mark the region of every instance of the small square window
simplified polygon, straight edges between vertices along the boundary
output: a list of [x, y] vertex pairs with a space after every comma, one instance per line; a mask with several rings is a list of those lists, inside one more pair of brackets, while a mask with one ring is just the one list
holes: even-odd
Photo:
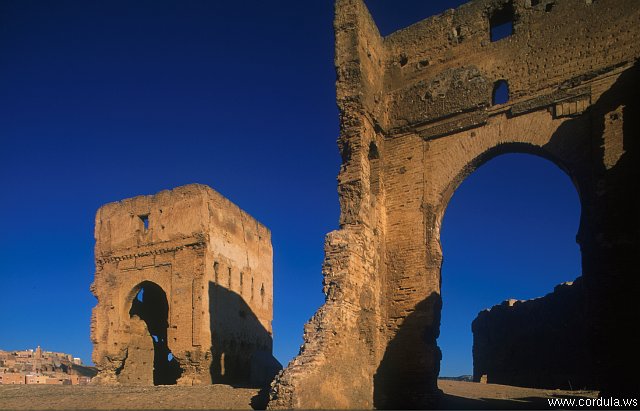
[[139, 215], [140, 220], [142, 221], [144, 230], [145, 232], [148, 231], [149, 227], [149, 216], [148, 214], [146, 215]]

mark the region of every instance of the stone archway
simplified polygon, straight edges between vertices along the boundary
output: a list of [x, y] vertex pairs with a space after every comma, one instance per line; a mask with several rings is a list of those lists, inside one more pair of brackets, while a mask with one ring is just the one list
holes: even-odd
[[[468, 175], [457, 188], [447, 204], [440, 230], [443, 258], [441, 273], [442, 312], [440, 330], [437, 342], [442, 352], [440, 378], [463, 376], [464, 381], [471, 378], [497, 384], [564, 389], [590, 387], [581, 377], [588, 360], [584, 355], [584, 321], [581, 287], [581, 255], [576, 240], [581, 210], [577, 189], [565, 171], [544, 157], [523, 152], [514, 146], [513, 150], [493, 156]], [[559, 288], [566, 289], [560, 297], [556, 292]]]
[[[305, 328], [305, 343], [300, 354], [277, 380], [272, 395], [271, 408], [367, 408], [376, 407], [424, 408], [437, 406], [440, 353], [436, 343], [440, 319], [440, 270], [443, 257], [438, 233], [446, 205], [455, 188], [475, 167], [497, 153], [513, 150], [538, 154], [555, 162], [570, 175], [579, 193], [582, 211], [577, 241], [581, 246], [584, 287], [589, 299], [586, 309], [592, 377], [603, 393], [631, 394], [640, 391], [637, 326], [640, 316], [631, 303], [640, 290], [635, 261], [640, 245], [640, 201], [636, 186], [640, 174], [639, 147], [640, 98], [638, 92], [640, 45], [640, 8], [635, 0], [565, 1], [550, 10], [523, 0], [478, 0], [381, 38], [363, 0], [336, 0], [336, 39], [337, 99], [341, 114], [339, 145], [343, 162], [337, 182], [341, 208], [340, 229], [327, 235], [323, 270], [326, 301]], [[512, 12], [513, 31], [504, 39], [490, 39], [490, 17], [508, 3]], [[492, 99], [495, 82], [506, 81], [509, 92], [506, 103]]]
[[[166, 293], [160, 286], [150, 281], [144, 281], [136, 286], [133, 291], [134, 297], [130, 302], [129, 314], [133, 321], [143, 321], [146, 326], [146, 336], [151, 339], [153, 351], [153, 360], [150, 365], [147, 361], [143, 364], [137, 364], [133, 366], [137, 368], [151, 366], [153, 373], [153, 385], [175, 385], [182, 372], [179, 363], [170, 350], [167, 331], [169, 326], [169, 306]], [[129, 347], [129, 354], [124, 366], [124, 371], [133, 364], [131, 351], [135, 348]], [[139, 335], [131, 338], [140, 339]], [[148, 348], [148, 343], [143, 346]]]
[[[379, 408], [420, 408], [435, 402], [437, 397], [437, 377], [439, 373], [441, 354], [436, 342], [440, 328], [442, 250], [440, 240], [440, 229], [445, 210], [453, 194], [462, 181], [484, 163], [501, 154], [518, 152], [538, 155], [553, 162], [567, 173], [580, 193], [589, 167], [588, 157], [581, 154], [580, 145], [585, 143], [585, 124], [579, 120], [565, 122], [562, 126], [547, 112], [542, 111], [515, 118], [499, 114], [489, 119], [486, 125], [474, 129], [429, 140], [425, 140], [416, 135], [408, 135], [399, 139], [385, 141], [386, 155], [400, 149], [404, 156], [390, 155], [401, 158], [406, 170], [397, 180], [398, 188], [389, 187], [385, 194], [403, 200], [386, 215], [394, 225], [404, 228], [393, 238], [387, 237], [386, 248], [388, 255], [393, 255], [393, 268], [387, 272], [387, 284], [382, 285], [386, 295], [387, 326], [392, 330], [373, 379], [374, 407]], [[571, 143], [558, 146], [554, 141], [572, 139]], [[406, 204], [419, 204], [418, 208], [407, 210]], [[415, 186], [415, 191], [407, 192], [404, 185]], [[439, 166], [443, 158], [447, 158], [446, 167]], [[416, 226], [417, 221], [423, 229], [422, 233]], [[412, 180], [403, 175], [413, 174]], [[407, 156], [417, 160], [406, 161]], [[387, 181], [395, 177], [387, 176]]]
[[170, 351], [167, 339], [169, 312], [169, 305], [166, 294], [162, 287], [153, 281], [145, 280], [134, 286], [126, 295], [121, 312], [126, 314], [123, 320], [126, 332], [126, 341], [122, 342], [124, 353], [121, 364], [115, 372], [118, 382], [128, 385], [171, 385], [176, 383], [182, 371], [177, 361], [173, 356], [169, 357]]

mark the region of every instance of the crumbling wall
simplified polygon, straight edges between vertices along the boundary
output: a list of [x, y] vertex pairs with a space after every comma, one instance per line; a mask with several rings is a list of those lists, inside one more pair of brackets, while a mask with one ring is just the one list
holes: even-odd
[[338, 189], [341, 208], [340, 229], [328, 234], [325, 241], [325, 258], [322, 269], [324, 277], [323, 287], [326, 297], [324, 305], [305, 326], [304, 343], [299, 354], [279, 377], [271, 393], [270, 408], [371, 408], [373, 385], [371, 377], [380, 359], [381, 347], [384, 343], [383, 318], [384, 281], [386, 269], [383, 256], [384, 220], [384, 185], [382, 181], [381, 137], [376, 131], [376, 125], [364, 113], [375, 110], [382, 83], [384, 53], [382, 41], [374, 22], [361, 2], [338, 1], [334, 23], [337, 51], [335, 61], [337, 69], [337, 100], [341, 113], [341, 130], [338, 143], [343, 162], [338, 177]]
[[[152, 196], [141, 196], [105, 205], [99, 209], [96, 218], [95, 239], [96, 274], [91, 289], [99, 301], [92, 314], [91, 337], [94, 345], [93, 360], [100, 371], [98, 382], [149, 384], [149, 370], [153, 370], [154, 364], [144, 353], [148, 351], [152, 336], [132, 308], [137, 294], [146, 286], [159, 287], [169, 309], [162, 331], [166, 330], [166, 344], [180, 367], [179, 385], [241, 382], [249, 384], [251, 366], [260, 361], [258, 368], [273, 377], [279, 365], [272, 356], [272, 253], [270, 232], [253, 218], [209, 187], [195, 184], [164, 191]], [[263, 375], [260, 384], [268, 382]]]
[[[503, 153], [520, 152], [546, 157], [568, 174], [580, 194], [583, 213], [577, 238], [583, 254], [583, 275], [588, 297], [589, 339], [597, 385], [606, 392], [638, 391], [638, 378], [610, 378], [614, 373], [630, 375], [640, 359], [630, 342], [640, 343], [625, 324], [637, 323], [638, 315], [627, 304], [640, 289], [632, 259], [639, 249], [637, 183], [638, 85], [637, 59], [640, 55], [640, 4], [634, 0], [539, 0], [476, 0], [381, 38], [363, 0], [337, 0], [335, 14], [337, 93], [341, 129], [338, 142], [343, 161], [337, 183], [341, 207], [340, 229], [327, 237], [324, 268], [326, 301], [305, 328], [305, 345], [274, 385], [270, 407], [419, 408], [437, 406], [440, 353], [436, 343], [440, 324], [441, 219], [457, 186], [480, 165]], [[490, 21], [496, 12], [509, 9], [514, 33], [499, 41], [490, 40]], [[493, 104], [493, 93], [496, 82], [507, 81], [510, 93], [506, 104]], [[617, 351], [606, 335], [613, 335], [625, 348]]]
[[479, 382], [484, 375], [488, 383], [551, 389], [577, 389], [594, 388], [587, 331], [586, 303], [582, 278], [556, 286], [553, 292], [543, 297], [527, 301], [509, 300], [479, 313], [472, 325], [473, 337], [474, 380]]
[[153, 375], [154, 353], [154, 345], [145, 323], [136, 316], [130, 319], [129, 330], [130, 335], [122, 363], [118, 371], [118, 381], [125, 385], [154, 385]]

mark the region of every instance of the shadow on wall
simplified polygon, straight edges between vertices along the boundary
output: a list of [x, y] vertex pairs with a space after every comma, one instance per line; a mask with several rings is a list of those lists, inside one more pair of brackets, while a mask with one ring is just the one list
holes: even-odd
[[[585, 350], [592, 361], [585, 365], [586, 386], [598, 387], [603, 397], [610, 396], [636, 395], [640, 387], [637, 371], [640, 361], [637, 348], [640, 338], [636, 325], [640, 320], [636, 304], [637, 296], [640, 291], [640, 280], [636, 274], [640, 220], [640, 198], [635, 187], [640, 176], [638, 139], [640, 124], [640, 107], [637, 90], [640, 77], [640, 64], [636, 61], [633, 66], [622, 72], [613, 85], [588, 107], [587, 114], [568, 119], [559, 126], [552, 138], [543, 148], [548, 153], [563, 153], [564, 162], [557, 162], [573, 180], [579, 193], [582, 211], [580, 225], [576, 239], [581, 248], [586, 324]], [[588, 158], [587, 167], [580, 168], [580, 155]]]
[[211, 379], [214, 384], [218, 383], [227, 384], [238, 387], [267, 387], [283, 367], [272, 354], [272, 334], [266, 330], [242, 296], [213, 282], [209, 282], [209, 290], [212, 362], [211, 369]]
[[433, 393], [437, 388], [437, 376], [439, 372], [441, 353], [439, 349], [433, 342], [438, 337], [442, 302], [440, 295], [434, 292], [425, 299], [416, 305], [415, 310], [407, 316], [395, 335], [388, 344], [382, 360], [374, 377], [374, 407], [378, 409], [421, 409], [433, 407], [437, 405], [438, 398], [434, 398]]
[[640, 364], [638, 323], [640, 325], [640, 311], [637, 307], [637, 297], [640, 292], [640, 278], [637, 274], [638, 251], [640, 247], [640, 197], [637, 187], [640, 176], [640, 101], [640, 61], [636, 61], [633, 66], [621, 74], [614, 85], [601, 96], [591, 109], [599, 114], [593, 118], [594, 133], [599, 139], [593, 144], [597, 157], [603, 159], [595, 173], [597, 177], [591, 195], [598, 201], [593, 201], [584, 217], [590, 222], [583, 235], [591, 241], [583, 243], [583, 273], [588, 303], [588, 333], [596, 380], [602, 396], [634, 396], [640, 392], [640, 379], [637, 374]]

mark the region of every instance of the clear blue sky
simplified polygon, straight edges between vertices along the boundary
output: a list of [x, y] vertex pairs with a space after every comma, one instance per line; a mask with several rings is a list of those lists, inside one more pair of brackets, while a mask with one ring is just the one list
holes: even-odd
[[[274, 318], [275, 354], [284, 365], [298, 352], [304, 324], [322, 302], [321, 279], [324, 234], [336, 228], [339, 212], [335, 182], [340, 160], [337, 147], [338, 121], [334, 89], [332, 1], [177, 1], [149, 0], [123, 1], [1, 0], [0, 5], [0, 323], [0, 349], [17, 349], [40, 346], [90, 359], [89, 319], [95, 300], [88, 290], [93, 277], [93, 227], [95, 211], [104, 203], [195, 182], [211, 185], [273, 230], [275, 284]], [[575, 278], [580, 270], [578, 249], [575, 243], [579, 211], [577, 196], [567, 177], [555, 165], [531, 156], [504, 156], [487, 163], [463, 183], [451, 202], [443, 224], [443, 331], [440, 340], [444, 353], [443, 376], [471, 373], [471, 321], [478, 311], [511, 297], [528, 298], [543, 295], [559, 282]], [[369, 6], [384, 35], [463, 1], [369, 0]]]

